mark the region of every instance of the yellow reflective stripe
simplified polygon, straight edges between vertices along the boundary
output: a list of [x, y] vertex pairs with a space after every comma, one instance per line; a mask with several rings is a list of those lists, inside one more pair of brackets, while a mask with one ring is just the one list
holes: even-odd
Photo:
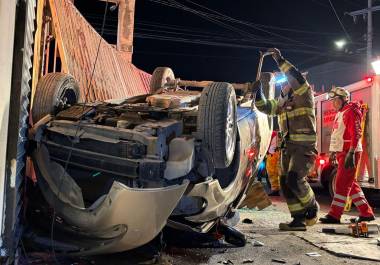
[[308, 88], [309, 90], [309, 85], [306, 81], [303, 85], [296, 89], [295, 88], [294, 94], [301, 96], [302, 95], [307, 92]]
[[293, 204], [288, 204], [289, 211], [291, 212], [295, 212], [304, 210], [304, 208], [300, 203], [297, 203]]
[[310, 199], [311, 201], [314, 196], [314, 193], [312, 189], [310, 188], [309, 187], [308, 192], [304, 197], [299, 198], [299, 199], [303, 205], [306, 205], [310, 203]]
[[294, 66], [287, 61], [284, 62], [284, 63], [279, 66], [280, 70], [285, 73], [289, 71], [289, 69], [293, 67]]
[[266, 105], [264, 104], [267, 103], [263, 100], [258, 100], [260, 101], [256, 101], [255, 103], [257, 107], [261, 107]]
[[277, 114], [276, 113], [278, 104], [276, 100], [272, 99], [270, 100], [269, 101], [269, 102], [271, 106], [271, 110], [270, 114], [273, 115]]
[[308, 141], [312, 142], [315, 142], [316, 140], [316, 135], [297, 134], [291, 134], [290, 133], [289, 138], [291, 141], [310, 142]]
[[314, 115], [314, 109], [312, 108], [306, 107], [302, 107], [291, 111], [287, 112], [288, 118], [292, 118], [304, 115]]

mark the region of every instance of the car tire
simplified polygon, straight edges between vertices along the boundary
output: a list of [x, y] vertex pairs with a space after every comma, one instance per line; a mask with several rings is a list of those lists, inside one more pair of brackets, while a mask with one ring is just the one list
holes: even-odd
[[35, 93], [34, 98], [32, 109], [32, 114], [33, 122], [36, 122], [48, 114], [55, 114], [62, 106], [62, 104], [69, 105], [76, 104], [79, 98], [80, 92], [79, 86], [75, 79], [71, 75], [64, 73], [49, 73], [44, 76], [38, 81]]
[[174, 80], [175, 78], [174, 74], [171, 68], [165, 67], [157, 67], [153, 72], [150, 82], [150, 94], [152, 94], [156, 93], [156, 91], [164, 87], [164, 84], [167, 83], [167, 79]]
[[197, 127], [198, 137], [210, 152], [213, 159], [214, 167], [217, 168], [225, 168], [229, 166], [233, 160], [237, 138], [237, 107], [235, 91], [231, 84], [220, 82], [215, 82], [203, 89], [200, 99], [197, 122]]

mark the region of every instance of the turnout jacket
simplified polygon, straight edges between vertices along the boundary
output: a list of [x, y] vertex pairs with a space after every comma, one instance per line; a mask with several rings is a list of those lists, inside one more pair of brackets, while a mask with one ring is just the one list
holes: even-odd
[[308, 83], [299, 71], [290, 63], [281, 57], [277, 61], [279, 68], [286, 76], [291, 88], [288, 94], [284, 95], [283, 90], [279, 99], [267, 99], [263, 95], [260, 100], [256, 101], [256, 106], [258, 110], [268, 115], [274, 116], [278, 116], [279, 127], [283, 134], [284, 139], [287, 143], [291, 143], [305, 146], [316, 147], [316, 125], [314, 99], [313, 91]]

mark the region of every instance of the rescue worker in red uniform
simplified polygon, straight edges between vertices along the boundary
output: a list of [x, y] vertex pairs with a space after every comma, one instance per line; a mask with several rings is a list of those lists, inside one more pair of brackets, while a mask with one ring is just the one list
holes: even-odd
[[281, 152], [281, 161], [280, 184], [282, 192], [285, 198], [290, 212], [293, 219], [290, 223], [280, 223], [279, 228], [286, 231], [306, 231], [306, 225], [314, 225], [317, 221], [317, 215], [319, 207], [312, 189], [306, 180], [306, 177], [314, 165], [316, 157], [316, 126], [314, 100], [313, 91], [301, 73], [291, 64], [285, 60], [278, 49], [270, 49], [273, 58], [277, 63], [280, 69], [287, 77], [288, 85], [283, 88], [279, 99], [266, 99], [263, 93], [260, 80], [254, 83], [252, 89], [252, 94], [255, 95], [255, 104], [258, 110], [268, 115], [279, 117], [279, 126], [282, 137]]
[[349, 92], [343, 88], [339, 87], [334, 87], [328, 94], [330, 99], [333, 100], [333, 106], [337, 112], [334, 121], [330, 144], [330, 152], [332, 152], [331, 160], [336, 159], [338, 166], [337, 171], [334, 197], [328, 215], [319, 219], [323, 223], [340, 223], [340, 219], [344, 209], [348, 197], [350, 197], [360, 213], [359, 217], [351, 219], [351, 222], [371, 221], [375, 219], [373, 211], [369, 205], [355, 177], [357, 165], [362, 151], [362, 146], [361, 142], [362, 132], [361, 124], [362, 120], [362, 113], [359, 103], [349, 101]]

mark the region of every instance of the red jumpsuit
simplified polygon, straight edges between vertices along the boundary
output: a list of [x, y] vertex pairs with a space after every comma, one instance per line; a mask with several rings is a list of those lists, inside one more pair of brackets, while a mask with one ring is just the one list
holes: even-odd
[[[367, 217], [373, 216], [373, 210], [369, 205], [355, 177], [356, 169], [362, 150], [361, 141], [362, 131], [361, 127], [362, 115], [359, 104], [357, 103], [350, 102], [341, 109], [336, 115], [334, 122], [330, 146], [330, 151], [337, 153], [337, 158], [338, 166], [336, 178], [336, 189], [329, 213], [334, 218], [339, 219], [343, 213], [346, 201], [350, 197], [360, 213], [360, 216]], [[346, 169], [344, 166], [346, 155], [350, 149], [355, 150], [355, 168], [351, 169]]]

